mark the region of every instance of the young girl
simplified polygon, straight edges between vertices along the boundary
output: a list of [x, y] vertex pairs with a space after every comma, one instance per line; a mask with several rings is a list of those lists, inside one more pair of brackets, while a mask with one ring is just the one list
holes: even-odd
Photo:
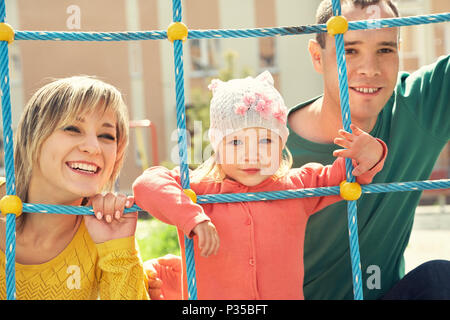
[[[309, 216], [324, 207], [343, 199], [338, 196], [315, 197], [311, 198], [269, 201], [205, 204], [201, 206], [192, 202], [180, 187], [180, 174], [178, 168], [170, 171], [162, 167], [155, 167], [145, 171], [135, 182], [133, 187], [136, 203], [160, 220], [177, 226], [183, 255], [184, 251], [183, 234], [194, 238], [195, 257], [198, 294], [198, 299], [303, 299], [303, 244], [306, 224]], [[298, 169], [290, 169], [291, 163], [288, 152], [284, 148], [288, 133], [286, 125], [286, 108], [282, 98], [273, 85], [273, 79], [267, 71], [255, 78], [237, 79], [226, 82], [214, 80], [209, 87], [213, 93], [210, 109], [211, 128], [208, 134], [215, 154], [191, 175], [191, 189], [197, 194], [238, 193], [335, 186], [345, 179], [345, 160], [339, 157], [331, 167], [313, 163]], [[334, 152], [335, 156], [352, 158], [356, 166], [353, 172], [360, 184], [370, 183], [375, 174], [382, 169], [387, 150], [386, 144], [352, 125], [353, 134], [341, 130], [335, 143], [345, 148]], [[183, 298], [187, 298], [186, 270], [183, 264], [184, 278]]]
[[[122, 195], [100, 194], [111, 190], [121, 168], [128, 141], [128, 123], [127, 108], [119, 91], [111, 85], [90, 77], [71, 77], [49, 83], [35, 93], [26, 106], [19, 123], [15, 140], [15, 166], [17, 194], [23, 202], [62, 205], [92, 205], [96, 216], [32, 213], [24, 213], [17, 218], [16, 241], [16, 299], [148, 299], [147, 280], [134, 238], [138, 213], [122, 215], [124, 207], [131, 207], [133, 199]], [[0, 299], [5, 299], [5, 220], [2, 216], [0, 220]]]

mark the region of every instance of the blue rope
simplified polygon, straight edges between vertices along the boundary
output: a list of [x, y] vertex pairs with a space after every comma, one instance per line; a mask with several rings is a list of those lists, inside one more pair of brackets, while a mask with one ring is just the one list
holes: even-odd
[[[53, 205], [30, 203], [23, 203], [23, 212], [30, 213], [40, 213], [57, 214], [80, 215], [94, 215], [92, 207], [77, 206], [63, 205]], [[124, 213], [128, 213], [137, 212], [142, 210], [139, 206], [133, 205], [132, 207], [124, 209]]]
[[[275, 191], [247, 193], [236, 193], [214, 194], [197, 195], [197, 203], [202, 204], [237, 202], [249, 202], [271, 200], [280, 200], [302, 198], [317, 197], [339, 195], [340, 191], [339, 186], [326, 187], [310, 188]], [[450, 179], [443, 179], [439, 180], [432, 180], [405, 182], [385, 183], [362, 185], [361, 188], [363, 194], [368, 194], [394, 192], [404, 192], [430, 190], [446, 189], [450, 188]], [[23, 203], [23, 212], [34, 213], [65, 214], [88, 215], [94, 215], [92, 207], [53, 205], [49, 205], [30, 203]], [[138, 211], [143, 211], [138, 205], [133, 206], [124, 210], [124, 214]]]
[[[351, 260], [352, 267], [353, 285], [354, 296], [355, 300], [363, 300], [362, 280], [360, 258], [358, 237], [357, 210], [356, 201], [348, 201], [347, 209], [348, 213], [348, 222]], [[344, 34], [337, 34], [335, 37], [338, 72], [340, 97], [341, 111], [344, 129], [349, 132], [351, 132], [350, 126], [351, 122], [351, 118], [349, 102], [348, 85], [347, 70], [345, 58], [344, 41]], [[352, 173], [353, 169], [352, 161], [349, 157], [345, 159], [346, 175], [346, 181], [354, 183], [355, 179]], [[340, 0], [332, 0], [332, 6], [334, 15], [337, 16], [341, 15], [341, 9]]]
[[16, 300], [15, 274], [15, 259], [16, 241], [15, 237], [16, 227], [16, 216], [13, 214], [7, 214], [6, 219], [6, 229], [5, 244], [6, 242], [5, 251], [5, 255], [6, 263], [5, 261], [6, 284], [6, 296], [7, 300]]
[[[14, 165], [13, 142], [13, 134], [11, 124], [10, 81], [9, 74], [9, 65], [8, 42], [0, 41], [0, 61], [2, 61], [0, 74], [2, 101], [3, 135], [5, 157], [6, 191], [8, 195], [15, 195], [15, 176]], [[16, 296], [15, 279], [15, 251], [16, 241], [15, 237], [16, 223], [16, 215], [8, 213], [6, 220], [5, 252], [6, 264], [5, 268], [6, 276], [6, 294], [8, 300], [15, 300]], [[5, 22], [6, 11], [5, 10], [5, 1], [3, 0], [0, 3], [0, 21]]]
[[363, 300], [362, 278], [360, 258], [359, 241], [358, 237], [357, 214], [357, 201], [347, 201], [347, 212], [349, 235], [351, 264], [352, 268], [354, 300]]
[[[187, 156], [186, 118], [184, 94], [184, 78], [183, 55], [183, 45], [181, 40], [174, 40], [174, 47], [175, 80], [176, 86], [176, 108], [178, 137], [178, 144], [180, 161], [181, 185], [183, 189], [190, 189], [189, 170]], [[184, 236], [188, 285], [188, 296], [189, 300], [197, 300], [197, 290], [194, 251], [193, 239], [190, 239], [186, 236]], [[181, 22], [182, 14], [181, 0], [173, 0], [173, 22]]]
[[391, 192], [414, 191], [442, 189], [446, 189], [450, 188], [450, 179], [442, 179], [440, 180], [430, 180], [420, 181], [404, 182], [388, 183], [370, 184], [361, 186], [362, 192], [366, 194], [375, 193]]
[[[305, 189], [289, 190], [265, 192], [247, 193], [221, 194], [217, 194], [197, 195], [197, 203], [202, 204], [236, 202], [246, 202], [270, 200], [277, 200], [301, 198], [316, 197], [338, 195], [340, 194], [339, 186], [335, 186], [331, 187], [307, 188]], [[434, 180], [407, 182], [371, 184], [361, 186], [362, 192], [364, 194], [368, 194], [390, 192], [401, 192], [427, 190], [445, 189], [450, 188], [450, 179], [444, 179], [440, 180]]]
[[[36, 40], [59, 41], [124, 41], [147, 40], [158, 40], [167, 39], [167, 30], [155, 30], [153, 31], [117, 32], [73, 32], [51, 31], [15, 31], [15, 40]], [[284, 36], [327, 32], [326, 24], [317, 24], [315, 25], [289, 26], [270, 28], [232, 29], [189, 30], [188, 39], [235, 38], [265, 37]], [[407, 17], [377, 19], [365, 21], [349, 21], [349, 30], [358, 30], [407, 26], [435, 23], [450, 21], [450, 13], [435, 14]]]
[[76, 32], [54, 31], [15, 31], [15, 36], [14, 40], [36, 40], [59, 41], [98, 41], [102, 42], [115, 41], [126, 41], [149, 40], [160, 40], [167, 39], [167, 32], [158, 30], [154, 31], [145, 31], [123, 32]]

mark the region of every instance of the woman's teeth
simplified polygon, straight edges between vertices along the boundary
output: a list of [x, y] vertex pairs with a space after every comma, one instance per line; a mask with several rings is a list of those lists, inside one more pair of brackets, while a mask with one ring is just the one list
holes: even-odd
[[85, 171], [93, 173], [97, 172], [98, 168], [97, 166], [84, 163], [70, 163], [69, 166], [73, 169]]

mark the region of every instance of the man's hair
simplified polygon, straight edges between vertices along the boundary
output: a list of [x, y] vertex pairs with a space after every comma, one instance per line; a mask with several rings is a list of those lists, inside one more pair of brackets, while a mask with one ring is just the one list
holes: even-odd
[[[397, 5], [391, 0], [341, 0], [342, 4], [345, 3], [352, 3], [355, 7], [359, 7], [363, 9], [372, 5], [377, 5], [381, 2], [385, 2], [388, 6], [394, 13], [395, 17], [399, 17], [399, 11]], [[332, 0], [323, 0], [320, 4], [316, 12], [316, 24], [326, 24], [329, 19], [333, 16], [332, 4]], [[316, 33], [316, 41], [320, 44], [321, 48], [325, 48], [325, 44], [326, 34], [324, 33]]]

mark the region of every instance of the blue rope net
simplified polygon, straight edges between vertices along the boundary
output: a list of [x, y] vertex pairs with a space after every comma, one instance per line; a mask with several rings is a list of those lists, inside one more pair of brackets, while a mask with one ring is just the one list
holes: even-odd
[[[156, 40], [167, 39], [167, 31], [154, 31], [122, 32], [61, 32], [39, 31], [15, 31], [14, 40], [84, 41], [111, 41]], [[0, 85], [2, 98], [3, 134], [5, 150], [5, 166], [7, 195], [15, 195], [15, 180], [13, 150], [13, 134], [11, 126], [11, 114], [8, 45], [7, 41], [0, 41]], [[189, 189], [189, 171], [187, 159], [186, 125], [184, 89], [183, 44], [182, 40], [174, 40], [174, 50], [177, 122], [182, 189]], [[340, 186], [267, 192], [197, 195], [197, 203], [215, 203], [288, 199], [336, 195], [340, 194]], [[189, 30], [187, 39], [269, 37], [328, 32], [325, 24], [310, 25], [268, 28], [214, 30]], [[348, 22], [348, 30], [376, 29], [445, 22], [450, 21], [450, 13], [442, 13], [407, 17]], [[363, 296], [358, 236], [356, 201], [348, 201], [348, 225], [354, 296], [355, 300], [362, 300]], [[361, 185], [362, 193], [401, 192], [450, 188], [450, 179]], [[6, 282], [7, 300], [16, 299], [15, 278], [15, 214], [6, 213], [6, 244], [5, 248], [6, 264]], [[339, 73], [339, 83], [343, 125], [345, 130], [350, 131], [351, 118], [348, 97], [347, 73], [343, 40], [343, 34], [337, 34], [335, 38]], [[93, 215], [93, 208], [68, 206], [23, 203], [23, 212], [35, 213]], [[185, 237], [185, 244], [189, 299], [197, 300], [197, 293], [193, 239]], [[181, 22], [182, 9], [180, 0], [173, 0], [173, 22]], [[346, 159], [346, 180], [352, 183], [355, 179], [351, 173], [353, 169], [351, 159]], [[332, 0], [334, 16], [341, 15], [340, 0]], [[5, 22], [5, 0], [0, 0], [0, 22]], [[136, 205], [125, 210], [125, 213], [134, 212], [142, 209]]]

